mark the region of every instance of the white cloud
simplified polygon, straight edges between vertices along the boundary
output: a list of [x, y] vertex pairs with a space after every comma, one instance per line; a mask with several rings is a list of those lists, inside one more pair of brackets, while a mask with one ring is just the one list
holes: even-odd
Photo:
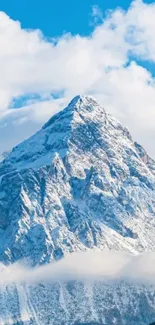
[[[109, 13], [102, 23], [94, 28], [93, 34], [88, 37], [68, 34], [50, 41], [45, 39], [39, 30], [31, 31], [22, 29], [19, 22], [13, 21], [4, 13], [0, 13], [0, 109], [1, 113], [0, 124], [0, 135], [3, 140], [0, 148], [0, 152], [6, 150], [34, 132], [51, 115], [62, 107], [66, 102], [79, 93], [84, 94], [91, 94], [97, 97], [105, 107], [115, 114], [124, 124], [128, 126], [135, 138], [147, 148], [155, 158], [155, 150], [152, 139], [155, 134], [154, 126], [155, 114], [155, 81], [151, 74], [136, 61], [130, 62], [131, 55], [137, 57], [138, 61], [142, 59], [155, 61], [155, 42], [154, 38], [155, 20], [155, 4], [145, 4], [139, 0], [135, 0], [127, 11], [119, 9]], [[51, 93], [63, 93], [60, 102], [55, 99], [39, 103], [27, 103], [28, 107], [15, 110], [7, 110], [14, 97], [35, 93], [42, 97], [51, 98]], [[93, 7], [94, 16], [101, 15], [98, 7]]]
[[30, 136], [31, 135], [42, 127], [42, 126], [52, 115], [56, 113], [62, 109], [66, 106], [69, 99], [67, 98], [59, 98], [61, 99], [37, 102], [25, 107], [22, 107], [22, 109], [18, 109], [8, 110], [1, 115], [0, 122], [0, 139], [2, 139], [0, 146], [0, 153], [7, 151], [11, 148]]
[[93, 7], [92, 5], [92, 11], [90, 15], [91, 17], [90, 25], [91, 23], [91, 25], [95, 25], [99, 23], [103, 22], [103, 13], [101, 9], [100, 9], [98, 5], [94, 5]]
[[24, 282], [29, 283], [64, 281], [76, 280], [85, 281], [116, 281], [125, 280], [133, 283], [155, 284], [155, 253], [145, 253], [135, 256], [122, 252], [117, 252], [105, 250], [101, 252], [97, 251], [91, 251], [75, 253], [70, 254], [58, 262], [54, 262], [47, 265], [31, 268], [26, 265], [26, 261], [23, 263], [17, 263], [7, 266], [0, 264], [0, 285], [7, 285], [13, 282], [18, 283]]

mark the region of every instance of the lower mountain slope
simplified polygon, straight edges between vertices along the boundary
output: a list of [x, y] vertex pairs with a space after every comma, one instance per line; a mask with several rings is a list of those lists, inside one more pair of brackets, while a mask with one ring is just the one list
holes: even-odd
[[14, 285], [4, 288], [0, 293], [0, 324], [3, 325], [51, 325], [114, 325], [147, 325], [154, 321], [155, 317], [155, 286], [133, 285], [124, 282], [109, 284], [101, 282], [91, 283], [74, 282], [65, 283], [61, 282], [49, 285], [42, 284], [34, 286], [30, 285]]

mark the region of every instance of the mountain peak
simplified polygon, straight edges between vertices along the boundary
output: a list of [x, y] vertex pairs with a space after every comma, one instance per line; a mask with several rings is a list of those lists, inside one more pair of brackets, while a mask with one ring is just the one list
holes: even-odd
[[[64, 110], [52, 117], [41, 130], [15, 148], [0, 164], [0, 261], [5, 263], [16, 262], [26, 258], [31, 265], [45, 264], [71, 253], [91, 250], [96, 251], [102, 251], [107, 248], [136, 254], [143, 251], [155, 251], [155, 162], [149, 158], [144, 149], [138, 144], [133, 142], [128, 130], [110, 115], [92, 97], [82, 96], [76, 96]], [[2, 306], [0, 312], [0, 324], [48, 324], [52, 325], [73, 324], [105, 324], [143, 324], [153, 318], [155, 302], [152, 285], [147, 292], [144, 283], [141, 287], [134, 283], [134, 290], [129, 281], [126, 288], [124, 278], [119, 285], [110, 280], [109, 285], [106, 278], [102, 285], [102, 277], [95, 282], [89, 281], [71, 281], [67, 282], [66, 264], [62, 264], [62, 273], [58, 271], [58, 277], [63, 275], [62, 280], [54, 283], [55, 276], [58, 269], [51, 266], [51, 283], [44, 283], [33, 286], [31, 282], [26, 284], [19, 281], [15, 287], [14, 277], [10, 276], [13, 282], [11, 286], [7, 285], [0, 292], [0, 301]], [[132, 307], [136, 305], [136, 312], [128, 314]], [[148, 313], [144, 316], [143, 309], [147, 305]], [[13, 267], [8, 274], [14, 272], [19, 269]], [[83, 273], [83, 279], [87, 280], [87, 272]], [[126, 301], [130, 301], [128, 309]], [[89, 279], [93, 280], [92, 272]]]
[[[117, 147], [122, 145], [126, 147], [133, 145], [132, 139], [127, 129], [121, 125], [118, 121], [105, 111], [104, 107], [99, 104], [94, 98], [82, 95], [75, 96], [66, 108], [55, 115], [43, 126], [41, 130], [25, 141], [14, 148], [8, 156], [3, 162], [3, 169], [0, 169], [4, 175], [4, 171], [19, 169], [35, 168], [36, 169], [44, 166], [51, 165], [51, 162], [56, 153], [63, 158], [69, 153], [74, 151], [83, 155], [87, 155], [88, 153], [95, 155], [97, 154], [98, 150], [103, 151], [104, 156], [111, 151], [114, 146], [115, 142]], [[116, 148], [114, 147], [113, 153], [114, 157]]]
[[63, 120], [65, 116], [71, 118], [67, 120], [69, 121], [68, 122], [75, 117], [73, 113], [77, 112], [80, 114], [86, 113], [85, 114], [85, 115], [94, 111], [95, 115], [97, 115], [97, 110], [100, 108], [101, 111], [104, 112], [104, 110], [93, 97], [89, 96], [81, 95], [77, 95], [71, 100], [67, 107], [66, 107], [61, 111], [56, 114], [50, 118], [48, 122], [43, 126], [43, 129], [45, 129], [51, 125], [57, 120], [63, 118]]
[[[89, 248], [100, 247], [117, 248], [135, 252], [155, 247], [155, 240], [153, 228], [155, 224], [154, 218], [155, 212], [155, 178], [154, 174], [155, 164], [147, 155], [141, 147], [134, 143], [127, 129], [105, 111], [103, 107], [90, 97], [84, 96], [76, 96], [64, 110], [52, 117], [44, 127], [30, 138], [16, 147], [12, 151], [0, 165], [0, 174], [1, 178], [0, 189], [1, 204], [0, 208], [1, 222], [0, 226], [3, 230], [5, 238], [9, 238], [5, 248], [0, 250], [7, 255], [11, 251], [11, 259], [16, 260], [27, 255], [31, 255], [36, 264], [52, 257], [60, 257], [67, 251]], [[14, 220], [16, 220], [17, 236], [11, 235]], [[8, 229], [8, 237], [4, 229]]]
[[68, 110], [80, 112], [85, 112], [83, 111], [90, 113], [94, 111], [95, 111], [95, 114], [97, 114], [97, 111], [100, 107], [100, 111], [101, 109], [103, 113], [104, 111], [103, 106], [99, 105], [99, 104], [96, 99], [91, 96], [82, 95], [78, 95], [72, 99], [67, 108], [68, 108]]
[[84, 105], [93, 104], [91, 103], [98, 105], [98, 103], [96, 99], [91, 96], [85, 95], [78, 95], [74, 97], [71, 101], [68, 106], [71, 107], [76, 107], [74, 106], [79, 105], [79, 107], [82, 103]]

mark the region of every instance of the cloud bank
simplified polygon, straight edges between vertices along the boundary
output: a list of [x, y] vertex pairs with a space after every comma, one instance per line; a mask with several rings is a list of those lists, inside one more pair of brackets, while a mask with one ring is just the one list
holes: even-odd
[[13, 264], [9, 266], [0, 265], [0, 285], [7, 285], [13, 283], [19, 284], [20, 283], [27, 283], [36, 284], [41, 282], [52, 283], [59, 281], [70, 281], [74, 280], [81, 281], [127, 281], [131, 283], [150, 284], [155, 285], [155, 253], [145, 253], [135, 256], [125, 253], [104, 250], [103, 252], [91, 251], [80, 253], [73, 253], [58, 262], [54, 262], [50, 264], [33, 268], [25, 267], [24, 264], [20, 263]]
[[[103, 20], [100, 8], [94, 6], [92, 10], [92, 16], [95, 20], [94, 30], [91, 35], [85, 36], [65, 34], [58, 38], [47, 40], [40, 30], [24, 30], [18, 21], [14, 21], [3, 12], [0, 12], [0, 64], [1, 68], [0, 81], [0, 135], [3, 139], [3, 143], [0, 148], [0, 152], [8, 149], [33, 133], [52, 115], [59, 110], [74, 96], [80, 93], [94, 96], [112, 113], [124, 123], [131, 131], [135, 139], [143, 144], [150, 153], [155, 157], [155, 149], [152, 139], [155, 135], [154, 123], [155, 119], [155, 79], [149, 70], [154, 71], [155, 67], [155, 40], [154, 36], [155, 24], [155, 3], [147, 4], [140, 0], [134, 0], [127, 11], [117, 8], [113, 11], [109, 11]], [[17, 98], [21, 98], [21, 103], [23, 107], [14, 109]], [[7, 134], [13, 135], [9, 138]], [[26, 102], [22, 100], [26, 97]]]

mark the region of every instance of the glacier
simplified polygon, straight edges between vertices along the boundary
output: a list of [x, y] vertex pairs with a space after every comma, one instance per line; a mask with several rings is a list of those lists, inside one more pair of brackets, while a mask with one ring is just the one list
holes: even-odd
[[[94, 250], [101, 251], [105, 249], [128, 252], [134, 254], [142, 252], [153, 252], [155, 248], [155, 163], [139, 143], [134, 142], [127, 128], [114, 118], [92, 97], [82, 96], [76, 96], [66, 108], [51, 118], [37, 133], [14, 148], [0, 164], [0, 262], [6, 265], [25, 259], [33, 267], [61, 259], [71, 253], [82, 251]], [[35, 286], [26, 284], [4, 286], [0, 286], [0, 324], [5, 325], [11, 324], [38, 325], [78, 325], [82, 324], [101, 325], [146, 325], [155, 320], [155, 287], [150, 285], [139, 285], [124, 283], [83, 283], [75, 281], [65, 283], [46, 284], [42, 283]]]

